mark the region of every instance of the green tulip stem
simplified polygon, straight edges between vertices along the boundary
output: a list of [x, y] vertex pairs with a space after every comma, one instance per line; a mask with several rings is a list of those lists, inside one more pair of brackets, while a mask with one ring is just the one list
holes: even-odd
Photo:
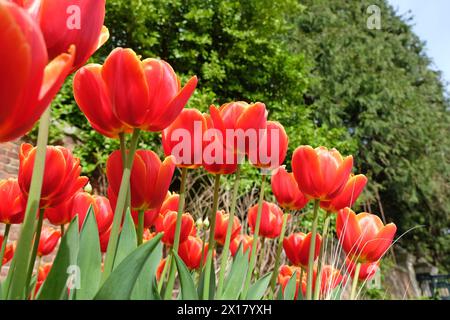
[[44, 209], [41, 209], [37, 223], [36, 228], [33, 246], [32, 253], [30, 260], [29, 265], [27, 276], [27, 286], [29, 286], [34, 268], [39, 245], [42, 228], [44, 215]]
[[114, 262], [116, 256], [120, 227], [123, 219], [126, 200], [129, 188], [132, 164], [133, 165], [135, 153], [137, 148], [140, 133], [140, 129], [135, 129], [132, 136], [131, 141], [130, 148], [125, 166], [123, 171], [121, 183], [117, 200], [109, 242], [105, 258], [104, 269], [102, 277], [102, 284], [107, 279], [113, 270]]
[[224, 280], [225, 273], [228, 260], [230, 243], [231, 241], [231, 237], [236, 207], [238, 193], [240, 182], [240, 176], [241, 172], [239, 164], [236, 171], [234, 184], [233, 189], [232, 200], [230, 210], [226, 236], [225, 241], [223, 248], [221, 259], [217, 290], [216, 294], [218, 299], [220, 299], [223, 290]]
[[308, 261], [307, 282], [306, 300], [312, 300], [313, 296], [312, 294], [313, 282], [314, 261], [314, 257], [316, 241], [319, 208], [320, 200], [315, 200], [314, 205], [313, 219], [310, 244]]
[[221, 175], [216, 173], [215, 178], [214, 186], [213, 205], [210, 214], [210, 220], [209, 241], [207, 259], [205, 267], [205, 273], [203, 291], [203, 299], [206, 300], [209, 298], [210, 289], [209, 291], [211, 273], [211, 269], [213, 261], [213, 257], [215, 242], [214, 237], [215, 233], [216, 219], [216, 214], [218, 207], [219, 194], [220, 184], [220, 179]]
[[323, 227], [322, 235], [322, 239], [319, 256], [318, 259], [318, 268], [315, 286], [314, 287], [314, 300], [318, 300], [320, 297], [320, 290], [322, 278], [322, 274], [324, 262], [324, 256], [327, 239], [328, 231], [331, 218], [331, 216], [330, 212], [327, 212], [326, 215]]
[[355, 271], [352, 282], [352, 287], [351, 291], [350, 300], [355, 300], [356, 296], [357, 287], [361, 264], [362, 263], [358, 262], [356, 264]]
[[137, 243], [139, 247], [143, 242], [144, 226], [144, 215], [145, 211], [144, 210], [140, 210], [138, 214], [138, 219], [137, 238]]
[[281, 254], [283, 249], [283, 242], [285, 234], [288, 216], [288, 214], [283, 215], [283, 220], [281, 232], [279, 239], [277, 248], [275, 261], [274, 268], [272, 273], [270, 285], [271, 285], [271, 291], [273, 292], [275, 291], [276, 281], [278, 276], [280, 263]]
[[0, 251], [0, 273], [1, 271], [1, 270], [4, 254], [5, 253], [8, 239], [11, 226], [11, 224], [6, 224], [5, 227], [4, 232], [2, 245]]
[[10, 299], [26, 299], [25, 293], [27, 286], [27, 275], [32, 249], [32, 244], [35, 228], [36, 215], [39, 209], [43, 179], [45, 167], [46, 151], [51, 115], [51, 108], [48, 107], [41, 116], [38, 133], [37, 146], [31, 181], [25, 213], [24, 221], [22, 225], [20, 234], [13, 260], [10, 267], [8, 277], [8, 290], [7, 297]]
[[[172, 247], [171, 256], [174, 252], [178, 252], [179, 245], [180, 241], [180, 237], [182, 221], [182, 217], [184, 209], [185, 203], [185, 198], [187, 174], [187, 168], [182, 168], [181, 183], [180, 187], [179, 202], [174, 240], [173, 249]], [[170, 266], [170, 270], [166, 288], [164, 295], [164, 299], [168, 300], [172, 298], [172, 293], [175, 282], [176, 272], [176, 265], [175, 260], [172, 255], [172, 262]]]
[[263, 174], [262, 176], [259, 201], [258, 200], [257, 216], [253, 236], [254, 237], [252, 245], [250, 259], [249, 268], [248, 268], [243, 291], [241, 297], [245, 299], [247, 296], [253, 272], [255, 267], [256, 259], [257, 254], [256, 254], [259, 235], [259, 231], [261, 222], [262, 211], [264, 198], [264, 192], [266, 177], [267, 176]]
[[39, 273], [39, 269], [41, 264], [42, 257], [39, 256], [37, 260], [37, 265], [36, 267], [37, 271], [36, 276], [36, 280], [33, 286], [31, 293], [31, 300], [35, 300], [36, 295], [36, 291], [38, 280], [37, 278]]
[[[127, 151], [126, 144], [126, 138], [125, 133], [119, 133], [120, 149], [122, 161], [123, 165], [127, 163], [127, 154], [126, 149]], [[129, 184], [128, 189], [128, 190], [126, 198], [126, 207], [130, 207], [131, 209], [131, 187]]]

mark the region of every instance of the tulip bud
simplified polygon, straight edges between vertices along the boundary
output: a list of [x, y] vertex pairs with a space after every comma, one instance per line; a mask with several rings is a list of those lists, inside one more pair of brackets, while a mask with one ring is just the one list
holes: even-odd
[[197, 228], [201, 230], [203, 227], [203, 222], [202, 218], [199, 218], [197, 219], [195, 225], [196, 223]]
[[84, 191], [90, 194], [92, 194], [93, 189], [91, 184], [88, 182], [84, 188]]
[[210, 222], [208, 217], [207, 216], [203, 222], [203, 225], [205, 229], [208, 229], [210, 225]]

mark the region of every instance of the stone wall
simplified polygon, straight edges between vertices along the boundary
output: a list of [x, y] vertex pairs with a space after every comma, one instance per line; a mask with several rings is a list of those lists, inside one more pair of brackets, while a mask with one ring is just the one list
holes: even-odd
[[0, 179], [3, 179], [17, 176], [18, 169], [19, 165], [18, 153], [21, 141], [19, 140], [10, 142], [0, 144]]

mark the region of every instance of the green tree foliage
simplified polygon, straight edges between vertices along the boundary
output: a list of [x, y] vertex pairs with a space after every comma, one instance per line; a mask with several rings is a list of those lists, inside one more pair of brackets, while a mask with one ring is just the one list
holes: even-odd
[[[354, 154], [357, 170], [370, 176], [369, 187], [364, 197], [374, 213], [380, 213], [378, 202], [382, 203], [387, 220], [396, 222], [402, 232], [419, 225], [425, 226], [407, 233], [401, 244], [448, 267], [449, 242], [448, 237], [450, 204], [449, 121], [449, 103], [446, 99], [439, 73], [430, 70], [430, 61], [424, 53], [424, 45], [412, 31], [408, 21], [398, 17], [386, 1], [296, 0], [127, 0], [107, 0], [106, 24], [112, 36], [107, 43], [91, 60], [101, 64], [112, 49], [119, 46], [132, 48], [145, 58], [155, 57], [167, 60], [181, 77], [183, 83], [194, 74], [199, 77], [199, 88], [187, 106], [206, 111], [211, 103], [220, 104], [233, 100], [264, 101], [269, 109], [269, 118], [282, 122], [290, 138], [290, 150], [287, 162], [293, 149], [300, 144], [321, 145], [338, 148], [343, 154]], [[75, 153], [82, 158], [84, 172], [102, 185], [104, 181], [104, 164], [109, 153], [117, 148], [118, 142], [103, 137], [92, 130], [73, 100], [69, 79], [53, 105], [53, 126], [51, 137], [53, 143], [63, 142], [69, 134], [76, 143]], [[375, 3], [381, 8], [381, 30], [369, 30], [366, 25], [368, 6]], [[140, 146], [161, 152], [159, 134], [146, 133]], [[255, 173], [246, 167], [244, 186], [254, 184]]]

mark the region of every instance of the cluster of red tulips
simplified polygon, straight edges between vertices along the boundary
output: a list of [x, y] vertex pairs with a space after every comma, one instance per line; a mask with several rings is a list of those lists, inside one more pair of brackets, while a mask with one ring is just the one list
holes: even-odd
[[[348, 274], [353, 278], [351, 298], [355, 297], [358, 281], [367, 280], [376, 273], [380, 260], [392, 243], [396, 228], [394, 224], [384, 224], [377, 216], [367, 213], [356, 214], [350, 209], [368, 182], [365, 175], [352, 175], [353, 157], [342, 157], [338, 150], [321, 147], [300, 146], [294, 151], [291, 161], [292, 172], [288, 172], [283, 165], [288, 149], [288, 137], [281, 123], [267, 120], [268, 114], [264, 103], [229, 102], [219, 107], [211, 106], [208, 115], [185, 107], [196, 88], [198, 79], [194, 76], [183, 86], [169, 63], [156, 59], [142, 59], [131, 49], [118, 48], [112, 51], [103, 64], [83, 64], [109, 37], [104, 25], [105, 0], [54, 1], [50, 0], [18, 1], [0, 0], [0, 68], [5, 75], [0, 80], [0, 99], [3, 105], [0, 115], [0, 142], [10, 141], [25, 135], [40, 117], [38, 145], [22, 144], [19, 151], [20, 163], [18, 178], [0, 181], [0, 222], [5, 224], [4, 235], [0, 239], [2, 264], [11, 263], [7, 277], [0, 288], [0, 299], [91, 298], [147, 298], [155, 293], [165, 299], [173, 298], [177, 277], [182, 298], [223, 299], [257, 299], [274, 297], [279, 283], [283, 297], [311, 299], [328, 298], [336, 288], [344, 287]], [[106, 162], [107, 197], [88, 193], [88, 178], [81, 176], [80, 161], [65, 147], [47, 145], [51, 101], [68, 75], [74, 71], [74, 98], [94, 130], [107, 137], [120, 140], [120, 149], [111, 154]], [[196, 223], [194, 217], [185, 211], [187, 172], [202, 168], [214, 176], [213, 198], [207, 223]], [[235, 215], [242, 165], [246, 160], [261, 171], [260, 197], [257, 204], [248, 209], [247, 220], [251, 234], [242, 233], [241, 220]], [[331, 223], [336, 215], [336, 231], [340, 247], [345, 253], [345, 269], [326, 264], [326, 243], [332, 233]], [[309, 213], [312, 206], [312, 228], [310, 233], [297, 232], [285, 236], [288, 221], [301, 210]], [[163, 160], [153, 151], [138, 149], [141, 131], [162, 132]], [[221, 176], [235, 174], [230, 212], [219, 209]], [[264, 241], [275, 241], [277, 246], [275, 261], [270, 273], [260, 276], [257, 262], [265, 258]], [[74, 263], [81, 267], [81, 287], [68, 287], [66, 269]], [[266, 178], [271, 174], [272, 190], [278, 204], [264, 201]], [[21, 223], [21, 233], [17, 243], [8, 243], [10, 226]], [[176, 167], [181, 171], [179, 194], [169, 191]], [[41, 257], [51, 254], [59, 244], [53, 264], [41, 264]], [[283, 249], [290, 264], [280, 266]], [[321, 213], [325, 218], [320, 236], [318, 223]], [[139, 296], [137, 292], [147, 285], [150, 289]], [[81, 14], [81, 22], [77, 26], [77, 14]]]

